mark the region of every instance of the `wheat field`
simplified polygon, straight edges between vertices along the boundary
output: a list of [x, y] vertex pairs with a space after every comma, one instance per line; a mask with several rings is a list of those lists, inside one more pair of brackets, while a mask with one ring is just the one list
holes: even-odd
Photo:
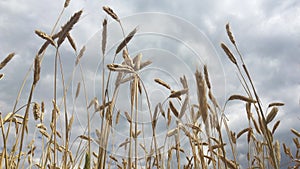
[[[300, 164], [300, 132], [291, 128], [289, 134], [294, 145], [288, 145], [278, 140], [274, 135], [281, 124], [276, 117], [284, 103], [280, 102], [273, 102], [263, 106], [248, 68], [229, 23], [223, 28], [227, 34], [230, 44], [223, 42], [218, 46], [223, 50], [222, 56], [227, 58], [237, 72], [241, 85], [244, 90], [243, 94], [236, 93], [227, 98], [224, 105], [220, 105], [214, 92], [214, 85], [211, 80], [209, 65], [197, 67], [192, 80], [183, 76], [178, 79], [180, 88], [175, 87], [162, 77], [155, 77], [150, 81], [169, 95], [155, 104], [150, 101], [149, 90], [141, 72], [152, 64], [151, 60], [144, 59], [143, 53], [133, 54], [128, 46], [137, 35], [140, 30], [136, 27], [129, 32], [125, 32], [121, 17], [110, 6], [102, 6], [102, 13], [104, 17], [101, 29], [101, 45], [97, 49], [102, 66], [98, 73], [100, 81], [96, 88], [102, 95], [98, 97], [94, 96], [90, 98], [87, 94], [90, 89], [86, 83], [87, 76], [83, 70], [82, 61], [86, 54], [86, 46], [78, 49], [76, 40], [72, 35], [72, 30], [76, 28], [84, 14], [84, 10], [75, 11], [63, 25], [55, 24], [52, 30], [34, 30], [37, 37], [41, 38], [41, 43], [29, 69], [20, 87], [11, 112], [1, 112], [0, 117], [1, 140], [0, 161], [0, 168], [81, 168], [85, 169], [96, 168], [120, 168], [124, 169], [141, 168], [185, 168], [212, 168], [216, 169], [231, 168], [265, 168], [299, 168]], [[52, 55], [53, 76], [49, 85], [50, 98], [38, 100], [34, 98], [36, 90], [39, 86], [45, 64], [45, 56], [50, 49], [55, 51]], [[247, 122], [246, 127], [234, 132], [228, 124], [226, 108], [232, 101], [242, 106], [241, 111], [247, 116]], [[108, 21], [117, 23], [123, 35], [120, 42], [110, 52], [107, 48], [109, 27]], [[70, 73], [64, 74], [65, 65], [63, 51], [66, 47], [77, 56], [71, 61], [74, 66]], [[8, 63], [14, 58], [15, 53], [10, 53], [0, 62], [0, 84], [4, 83], [5, 71], [1, 71], [5, 67], [14, 65]], [[82, 131], [73, 125], [76, 118], [76, 110], [84, 112], [85, 117]], [[238, 144], [241, 139], [246, 139], [246, 161], [240, 161], [238, 157], [241, 153]], [[18, 105], [26, 83], [30, 83], [26, 104], [22, 106]], [[60, 23], [62, 17], [66, 15], [65, 10], [69, 7], [70, 0], [66, 0], [56, 23]], [[128, 98], [128, 110], [118, 109], [116, 105], [123, 104], [121, 98]], [[121, 130], [125, 125], [124, 138], [118, 138], [116, 129]], [[141, 116], [145, 116], [149, 122], [148, 127], [140, 120]], [[34, 138], [27, 138], [33, 127], [29, 124], [34, 124]], [[282, 158], [289, 159], [288, 164], [282, 164]], [[73, 91], [70, 84], [75, 81], [76, 85]], [[126, 97], [121, 95], [125, 89], [128, 90]], [[160, 131], [163, 125], [166, 132]], [[189, 88], [192, 82], [195, 88]], [[106, 60], [112, 61], [105, 65]], [[197, 97], [190, 96], [193, 92]], [[140, 113], [142, 109], [146, 115]], [[75, 71], [78, 76], [74, 77]], [[70, 104], [71, 99], [74, 104]], [[46, 105], [51, 108], [46, 109]], [[267, 106], [267, 110], [262, 109]]]

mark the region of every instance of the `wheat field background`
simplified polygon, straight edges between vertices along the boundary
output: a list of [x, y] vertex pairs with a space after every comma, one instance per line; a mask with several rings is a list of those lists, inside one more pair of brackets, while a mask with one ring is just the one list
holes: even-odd
[[298, 168], [300, 164], [299, 157], [299, 96], [300, 87], [299, 76], [300, 72], [298, 19], [299, 5], [297, 1], [255, 3], [250, 1], [245, 1], [246, 5], [232, 1], [220, 4], [208, 1], [200, 3], [193, 1], [170, 4], [162, 2], [153, 2], [67, 1], [55, 2], [45, 0], [21, 5], [16, 1], [0, 1], [1, 16], [0, 37], [1, 56], [0, 73], [1, 92], [0, 103], [1, 152], [0, 167], [5, 168]]

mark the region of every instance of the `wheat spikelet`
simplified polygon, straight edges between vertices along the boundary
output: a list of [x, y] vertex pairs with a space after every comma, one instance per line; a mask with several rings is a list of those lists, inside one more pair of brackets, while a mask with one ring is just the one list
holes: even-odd
[[38, 103], [34, 102], [33, 109], [33, 113], [35, 121], [36, 120], [40, 118], [40, 113], [41, 115], [40, 111], [40, 107]]
[[142, 62], [141, 61], [140, 68], [141, 69], [142, 69], [147, 66], [151, 64], [153, 62], [149, 60], [148, 61]]
[[223, 43], [221, 43], [221, 46], [227, 56], [228, 56], [232, 63], [235, 63], [233, 64], [237, 65], [237, 62], [234, 56], [227, 46]]
[[44, 32], [43, 32], [39, 30], [35, 30], [35, 34], [36, 34], [43, 39], [48, 41], [51, 45], [55, 46], [55, 43], [51, 36], [50, 36]]
[[69, 32], [73, 27], [79, 20], [80, 17], [82, 13], [82, 10], [81, 10], [77, 12], [71, 17], [71, 18], [62, 28], [61, 33], [60, 31], [57, 43], [58, 47], [61, 45], [67, 36], [67, 35]]
[[274, 134], [276, 129], [277, 129], [280, 123], [280, 120], [278, 120], [274, 125], [272, 130], [272, 134]]
[[176, 117], [178, 117], [179, 113], [178, 111], [173, 104], [172, 101], [169, 101], [169, 106], [171, 110]]
[[208, 89], [211, 89], [211, 84], [209, 78], [208, 70], [207, 69], [207, 65], [204, 65], [204, 75], [205, 79]]
[[102, 34], [102, 53], [104, 56], [106, 47], [107, 39], [107, 21], [106, 17], [103, 21], [103, 25], [102, 23], [103, 27]]
[[198, 105], [199, 103], [200, 110], [197, 116], [198, 118], [201, 114], [202, 116], [203, 122], [207, 123], [206, 122], [208, 115], [207, 101], [206, 96], [206, 88], [202, 73], [197, 70], [195, 74], [197, 85]]
[[292, 128], [291, 131], [291, 132], [297, 136], [298, 137], [300, 137], [300, 133], [296, 130]]
[[256, 103], [257, 101], [251, 98], [246, 97], [241, 95], [233, 95], [229, 97], [228, 100], [239, 100], [251, 103]]
[[107, 67], [109, 70], [114, 71], [126, 73], [134, 73], [134, 69], [131, 67], [127, 65], [115, 64], [108, 64]]
[[86, 48], [87, 47], [83, 46], [80, 51], [77, 57], [75, 62], [75, 66], [77, 66], [80, 60], [84, 54], [84, 53], [86, 49]]
[[38, 55], [36, 55], [34, 63], [34, 78], [33, 85], [36, 85], [40, 78], [40, 67], [41, 69], [40, 64], [40, 59]]
[[277, 107], [273, 107], [271, 111], [267, 116], [266, 121], [267, 124], [271, 122], [275, 117], [277, 115], [278, 109]]
[[68, 32], [67, 37], [68, 40], [71, 46], [74, 50], [75, 51], [77, 51], [77, 48], [75, 42], [70, 33], [71, 32]]
[[103, 10], [114, 19], [118, 22], [120, 22], [119, 18], [115, 12], [109, 7], [107, 6], [103, 6]]
[[116, 50], [115, 54], [118, 54], [129, 42], [135, 34], [137, 32], [137, 28], [133, 28], [135, 29], [131, 31], [119, 45]]
[[6, 64], [14, 57], [15, 53], [10, 53], [0, 64], [0, 70], [4, 67], [5, 67]]
[[284, 103], [278, 102], [273, 102], [275, 103], [270, 103], [268, 106], [268, 108], [275, 106], [284, 106]]
[[226, 26], [226, 31], [229, 38], [233, 45], [234, 44], [235, 46], [235, 40], [233, 35], [231, 31], [231, 29], [229, 23], [227, 23]]
[[171, 91], [171, 95], [170, 93], [169, 98], [180, 98], [180, 96], [185, 94], [189, 91], [188, 90], [187, 88], [182, 90], [176, 91]]
[[157, 78], [153, 80], [155, 81], [155, 82], [167, 88], [167, 89], [171, 90], [171, 87], [168, 85], [170, 84], [168, 84], [162, 80]]
[[0, 73], [0, 81], [4, 76], [4, 74]]
[[248, 131], [249, 131], [250, 128], [246, 128], [244, 129], [237, 134], [237, 139], [242, 135]]
[[69, 6], [70, 0], [65, 0], [64, 7], [65, 8], [67, 8]]
[[78, 82], [77, 87], [77, 88], [75, 96], [75, 100], [78, 96], [80, 91], [80, 82]]

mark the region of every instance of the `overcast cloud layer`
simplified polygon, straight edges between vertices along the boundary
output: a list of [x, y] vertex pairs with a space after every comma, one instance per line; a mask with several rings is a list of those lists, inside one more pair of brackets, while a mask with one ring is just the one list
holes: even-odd
[[[61, 24], [66, 22], [69, 17], [76, 11], [83, 9], [84, 13], [82, 18], [72, 32], [79, 48], [85, 44], [89, 47], [88, 52], [92, 53], [93, 45], [97, 40], [97, 34], [101, 27], [102, 21], [106, 16], [101, 10], [102, 5], [107, 5], [113, 8], [118, 14], [126, 19], [145, 12], [160, 13], [164, 16], [169, 15], [171, 19], [178, 17], [178, 22], [190, 24], [186, 28], [182, 25], [177, 25], [187, 34], [179, 34], [187, 40], [196, 52], [202, 49], [196, 49], [193, 37], [188, 37], [192, 33], [184, 31], [190, 27], [200, 37], [199, 44], [208, 45], [210, 49], [200, 55], [212, 70], [211, 76], [220, 78], [213, 79], [213, 87], [218, 92], [214, 92], [220, 103], [224, 104], [224, 99], [233, 94], [244, 94], [233, 65], [227, 58], [219, 46], [220, 42], [229, 43], [225, 30], [225, 24], [230, 22], [232, 29], [241, 52], [249, 69], [262, 102], [266, 107], [270, 102], [279, 101], [285, 103], [276, 118], [282, 120], [276, 136], [279, 140], [291, 143], [291, 137], [290, 128], [296, 128], [299, 132], [300, 93], [300, 0], [273, 0], [257, 1], [249, 0], [241, 1], [235, 0], [215, 1], [207, 0], [199, 1], [195, 0], [175, 1], [157, 1], [124, 0], [108, 1], [71, 0], [71, 4], [64, 15]], [[64, 1], [55, 2], [51, 0], [1, 0], [0, 5], [0, 55], [1, 61], [9, 52], [16, 52], [17, 56], [0, 73], [5, 73], [5, 78], [1, 80], [0, 109], [4, 115], [11, 111], [21, 83], [36, 53], [43, 41], [34, 34], [34, 30], [38, 29], [50, 33], [63, 5]], [[231, 103], [225, 111], [233, 130], [237, 131], [246, 126], [246, 116], [243, 105]], [[39, 85], [38, 92], [35, 99], [39, 100], [48, 98], [51, 103], [52, 90], [49, 84], [52, 80], [51, 73], [53, 69], [50, 63], [54, 60], [48, 57], [42, 70], [44, 74], [50, 74], [43, 77]], [[177, 41], [169, 39], [168, 43], [156, 44], [150, 40], [146, 43], [136, 43], [142, 45], [156, 45], [156, 49], [163, 46], [158, 53], [164, 53], [166, 59], [186, 50], [185, 48], [177, 48]], [[87, 60], [83, 64], [88, 65], [85, 70], [91, 82], [96, 79], [95, 74], [98, 64], [92, 60]], [[151, 32], [151, 29], [163, 32], [164, 27], [170, 28], [170, 25], [165, 26], [163, 22], [159, 25], [154, 25], [145, 29], [140, 23], [140, 32]], [[136, 25], [137, 20], [127, 22], [126, 32], [131, 31]], [[195, 71], [197, 64], [190, 66], [188, 62], [183, 71]], [[65, 66], [65, 70], [72, 71], [75, 54], [71, 54], [72, 65]], [[166, 65], [165, 70], [170, 69], [177, 63], [175, 58], [174, 63], [170, 62]], [[145, 59], [158, 59], [147, 55], [147, 47], [144, 47]], [[93, 98], [93, 93], [97, 92], [92, 83], [91, 88], [95, 90], [90, 92], [90, 97]], [[26, 101], [26, 92], [21, 100], [20, 105]], [[114, 39], [109, 42], [111, 46], [120, 39]], [[149, 16], [148, 20], [140, 21], [151, 25]], [[173, 53], [168, 53], [169, 49], [179, 49]], [[137, 42], [144, 40], [141, 33], [141, 38], [137, 37]], [[175, 35], [180, 28], [174, 28]], [[156, 62], [168, 63], [162, 59]], [[172, 73], [181, 74], [174, 69]], [[140, 50], [133, 48], [135, 53]], [[152, 22], [159, 24], [159, 20]], [[155, 38], [154, 34], [148, 38]], [[65, 64], [70, 60], [66, 59]], [[64, 51], [67, 55], [69, 51]], [[212, 54], [213, 58], [209, 58]]]

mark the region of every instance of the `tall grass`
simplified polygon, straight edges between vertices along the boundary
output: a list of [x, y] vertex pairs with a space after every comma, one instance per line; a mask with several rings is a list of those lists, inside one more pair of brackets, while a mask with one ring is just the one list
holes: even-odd
[[[85, 55], [85, 46], [77, 53], [76, 41], [72, 38], [71, 31], [80, 19], [83, 11], [76, 12], [70, 17], [69, 21], [60, 27], [58, 24], [70, 1], [66, 1], [60, 14], [50, 34], [36, 29], [35, 33], [45, 41], [35, 56], [32, 66], [25, 77], [11, 113], [0, 114], [0, 125], [3, 145], [0, 156], [0, 168], [86, 168], [127, 168], [179, 168], [240, 168], [243, 161], [239, 161], [237, 145], [238, 141], [243, 135], [247, 135], [248, 152], [247, 153], [247, 168], [274, 168], [279, 169], [281, 165], [281, 148], [290, 160], [289, 168], [296, 168], [300, 167], [299, 142], [300, 133], [294, 129], [290, 129], [294, 136], [293, 141], [296, 147], [294, 152], [285, 143], [281, 143], [273, 137], [281, 121], [276, 121], [273, 126], [270, 125], [279, 111], [278, 107], [285, 105], [280, 102], [269, 103], [267, 111], [263, 111], [263, 106], [245, 62], [234, 37], [229, 24], [226, 25], [226, 32], [231, 43], [229, 48], [225, 43], [221, 43], [221, 48], [235, 67], [246, 95], [235, 94], [230, 96], [224, 106], [219, 105], [213, 92], [213, 85], [210, 81], [209, 71], [206, 65], [196, 71], [194, 75], [195, 91], [190, 90], [187, 78], [183, 75], [180, 79], [182, 89], [176, 90], [159, 76], [152, 81], [169, 92], [169, 96], [152, 108], [147, 89], [139, 73], [143, 68], [151, 64], [151, 61], [143, 61], [141, 53], [132, 58], [127, 46], [138, 31], [136, 28], [126, 34], [123, 28], [121, 19], [110, 7], [104, 6], [103, 11], [120, 25], [123, 35], [123, 41], [116, 47], [112, 63], [105, 65], [107, 36], [107, 19], [103, 19], [102, 38], [101, 55], [103, 69], [101, 70], [102, 84], [97, 86], [101, 87], [102, 98], [89, 99], [87, 95], [87, 89], [80, 59]], [[52, 103], [36, 102], [31, 101], [42, 74], [44, 56], [50, 46], [56, 50], [53, 60], [54, 71]], [[69, 83], [64, 76], [63, 65], [60, 52], [63, 43], [68, 43], [77, 56], [74, 67], [80, 70], [81, 81], [78, 83], [75, 98], [68, 98]], [[67, 99], [77, 100], [83, 90], [87, 122], [84, 133], [77, 133], [75, 140], [71, 140], [71, 133], [75, 134], [73, 130], [74, 113], [69, 117]], [[229, 128], [226, 116], [226, 104], [235, 100], [244, 104], [248, 122], [248, 126], [239, 131], [233, 131]], [[141, 97], [146, 97], [147, 107], [151, 122], [151, 142], [145, 142], [145, 132], [143, 124], [138, 123]], [[113, 142], [115, 138], [112, 128], [118, 125], [121, 113], [125, 116], [129, 126], [127, 139], [115, 149]], [[41, 136], [42, 147], [38, 147], [35, 138], [27, 145], [25, 139], [28, 134], [28, 122], [31, 115], [39, 122], [35, 127]], [[115, 111], [121, 86], [129, 86], [130, 111], [122, 110]], [[33, 73], [31, 86], [24, 111], [18, 104], [25, 82], [30, 80], [29, 73]], [[168, 132], [164, 133], [165, 144], [159, 146], [157, 132], [159, 132], [158, 121], [168, 127]], [[52, 104], [51, 119], [44, 119], [45, 109], [45, 104]], [[0, 64], [0, 71], [13, 58], [14, 53], [7, 56]], [[96, 130], [92, 131], [90, 121], [96, 117], [100, 119]], [[125, 152], [124, 156], [115, 156], [114, 152], [123, 147]], [[116, 63], [116, 58], [120, 54], [123, 58], [123, 63]], [[71, 147], [76, 139], [80, 142], [74, 151]], [[197, 93], [197, 100], [191, 99], [190, 92]], [[63, 127], [59, 129], [58, 120], [63, 121]], [[93, 141], [97, 143], [97, 150], [91, 146]], [[181, 139], [187, 140], [188, 145], [182, 145]], [[91, 132], [96, 132], [97, 137], [92, 139]], [[63, 89], [62, 93], [58, 93], [58, 85]], [[117, 78], [113, 79], [112, 74], [117, 74]], [[45, 124], [45, 120], [50, 120], [49, 125]], [[14, 142], [7, 142], [13, 137]], [[0, 79], [5, 75], [1, 73]], [[95, 116], [96, 112], [100, 116]], [[175, 123], [175, 127], [170, 124]], [[37, 158], [41, 160], [32, 160]], [[74, 79], [73, 75], [70, 80]]]

